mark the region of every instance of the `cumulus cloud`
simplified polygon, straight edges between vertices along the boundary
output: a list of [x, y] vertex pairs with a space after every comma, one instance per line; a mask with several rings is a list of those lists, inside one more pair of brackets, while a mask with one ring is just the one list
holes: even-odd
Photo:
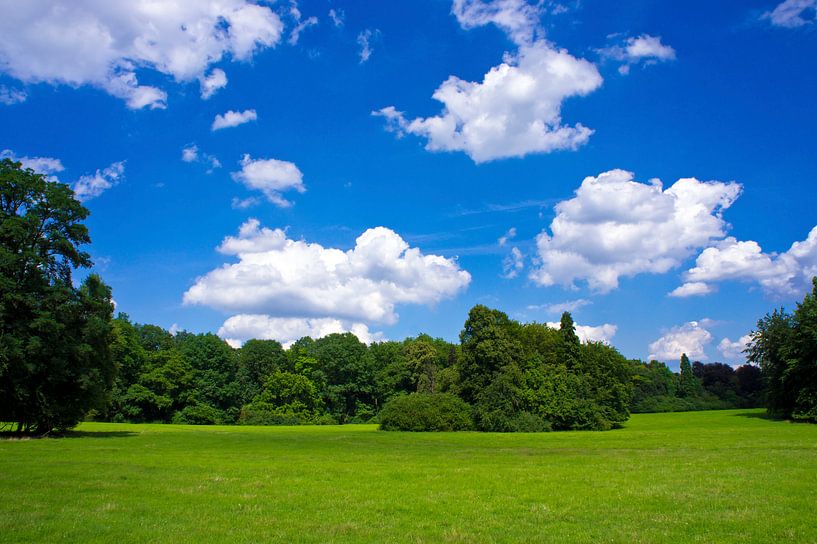
[[752, 340], [751, 336], [747, 334], [741, 337], [737, 341], [732, 341], [728, 338], [723, 338], [719, 343], [717, 348], [727, 362], [741, 363], [745, 362], [746, 356], [744, 350], [748, 347]]
[[701, 321], [693, 321], [672, 328], [658, 339], [649, 345], [650, 354], [648, 358], [666, 362], [680, 360], [681, 355], [685, 353], [691, 360], [708, 360], [705, 349], [712, 339], [711, 333], [704, 327], [706, 320]]
[[513, 247], [510, 252], [503, 261], [503, 277], [507, 279], [512, 279], [518, 276], [518, 275], [524, 268], [524, 256], [518, 247]]
[[688, 282], [678, 287], [669, 293], [669, 296], [678, 298], [682, 298], [705, 295], [714, 291], [711, 286], [702, 282]]
[[15, 162], [20, 162], [24, 168], [29, 168], [37, 173], [45, 175], [52, 179], [56, 179], [52, 174], [63, 171], [64, 167], [59, 159], [50, 157], [38, 157], [16, 156], [14, 152], [8, 149], [4, 149], [0, 154], [0, 160], [7, 158]]
[[356, 39], [359, 49], [358, 53], [361, 64], [367, 62], [373, 53], [372, 43], [379, 35], [379, 29], [372, 30], [370, 29], [365, 29], [359, 33]]
[[240, 162], [242, 169], [231, 174], [234, 180], [243, 183], [247, 188], [260, 191], [264, 194], [268, 201], [280, 207], [288, 207], [293, 204], [280, 194], [285, 191], [292, 190], [302, 193], [306, 191], [303, 181], [303, 174], [294, 163], [275, 159], [253, 159], [246, 153]]
[[794, 242], [787, 252], [780, 254], [763, 252], [760, 245], [754, 241], [739, 241], [732, 237], [728, 237], [711, 247], [704, 249], [696, 259], [695, 266], [684, 274], [685, 283], [672, 293], [689, 291], [694, 286], [711, 291], [711, 283], [729, 280], [740, 280], [759, 284], [764, 291], [772, 296], [781, 297], [799, 295], [810, 289], [812, 276], [817, 275], [817, 225], [809, 233], [805, 240]]
[[335, 333], [351, 332], [362, 342], [367, 344], [384, 340], [383, 332], [371, 332], [366, 324], [331, 318], [282, 318], [259, 314], [240, 314], [230, 317], [216, 333], [234, 347], [238, 347], [249, 339], [277, 340], [286, 348], [299, 339], [306, 336], [316, 339]]
[[660, 37], [645, 34], [637, 37], [629, 37], [621, 44], [611, 46], [598, 51], [602, 56], [624, 63], [619, 67], [619, 71], [622, 75], [629, 73], [631, 66], [637, 64], [649, 65], [661, 62], [676, 60], [676, 51], [670, 46], [662, 43]]
[[[582, 342], [600, 342], [609, 343], [617, 331], [617, 326], [612, 324], [605, 324], [598, 326], [590, 326], [574, 324], [575, 330], [577, 335]], [[549, 322], [545, 324], [551, 328], [560, 329], [560, 322]]]
[[74, 193], [79, 201], [84, 202], [99, 196], [104, 192], [119, 183], [124, 175], [124, 161], [113, 163], [105, 169], [98, 170], [92, 175], [81, 176], [73, 186]]
[[354, 247], [346, 251], [288, 238], [284, 230], [264, 228], [254, 219], [243, 224], [238, 235], [226, 237], [219, 249], [221, 253], [238, 256], [238, 262], [224, 265], [199, 278], [184, 296], [184, 303], [205, 305], [224, 311], [245, 314], [261, 314], [276, 317], [330, 317], [351, 321], [393, 323], [399, 318], [394, 308], [400, 304], [433, 304], [457, 294], [470, 283], [471, 275], [459, 268], [455, 260], [436, 255], [425, 255], [416, 248], [411, 248], [396, 232], [384, 227], [370, 228], [358, 237]]
[[199, 79], [201, 90], [201, 98], [207, 100], [220, 89], [226, 86], [228, 81], [225, 73], [223, 70], [216, 68], [211, 71], [209, 75], [205, 76], [203, 75], [199, 77]]
[[558, 284], [573, 288], [577, 280], [586, 280], [592, 290], [603, 293], [617, 288], [620, 277], [630, 277], [642, 273], [663, 273], [678, 266], [697, 250], [724, 236], [728, 227], [721, 215], [740, 195], [741, 185], [733, 182], [701, 181], [694, 178], [682, 178], [665, 190], [660, 180], [655, 179], [646, 184], [635, 181], [633, 173], [621, 170], [613, 170], [583, 180], [574, 198], [560, 202], [555, 206], [556, 214], [550, 225], [550, 233], [543, 231], [537, 237], [539, 266], [531, 272], [530, 278], [543, 287]]
[[574, 312], [585, 306], [592, 304], [591, 300], [583, 299], [572, 300], [563, 302], [544, 305], [529, 305], [526, 309], [533, 310], [543, 310], [548, 313], [553, 314], [561, 314], [564, 312]]
[[253, 121], [257, 120], [257, 113], [253, 108], [242, 112], [234, 111], [230, 110], [223, 114], [217, 114], [215, 117], [210, 130], [214, 131], [226, 128], [234, 127]]
[[234, 196], [231, 202], [231, 207], [234, 209], [247, 209], [254, 206], [259, 204], [260, 200], [256, 197], [249, 197], [242, 199]]
[[[247, 61], [259, 50], [274, 46], [280, 41], [283, 28], [281, 18], [268, 7], [243, 0], [179, 0], [172, 2], [137, 0], [126, 2], [111, 2], [104, 0], [31, 0], [14, 4], [14, 9], [5, 9], [0, 22], [0, 71], [24, 82], [62, 84], [77, 87], [90, 84], [126, 101], [131, 109], [166, 107], [166, 92], [158, 87], [139, 84], [137, 70], [152, 70], [171, 77], [178, 82], [209, 79], [205, 74], [211, 65], [227, 58], [237, 61]], [[206, 94], [208, 87], [203, 82], [202, 93]]]
[[411, 134], [427, 139], [426, 149], [430, 151], [463, 151], [477, 163], [511, 157], [521, 157], [533, 153], [546, 153], [558, 150], [574, 150], [587, 142], [593, 131], [579, 123], [573, 126], [563, 124], [561, 116], [562, 102], [570, 97], [587, 95], [602, 85], [602, 78], [594, 65], [586, 60], [576, 58], [542, 38], [539, 22], [541, 3], [534, 6], [519, 0], [498, 0], [494, 2], [455, 0], [452, 10], [463, 28], [468, 29], [492, 23], [505, 31], [518, 48], [515, 53], [506, 53], [502, 63], [490, 69], [480, 82], [467, 81], [452, 75], [438, 87], [432, 97], [443, 104], [442, 113], [433, 116], [410, 119], [392, 105], [371, 113], [385, 118], [387, 129], [400, 135]]
[[776, 6], [772, 11], [764, 13], [760, 18], [769, 20], [772, 25], [787, 28], [794, 28], [813, 23], [817, 18], [817, 0], [786, 0]]
[[0, 85], [0, 103], [6, 105], [12, 105], [24, 102], [27, 98], [25, 91], [8, 87], [4, 85]]
[[195, 162], [198, 158], [198, 147], [194, 144], [184, 147], [182, 151], [182, 161], [187, 162]]

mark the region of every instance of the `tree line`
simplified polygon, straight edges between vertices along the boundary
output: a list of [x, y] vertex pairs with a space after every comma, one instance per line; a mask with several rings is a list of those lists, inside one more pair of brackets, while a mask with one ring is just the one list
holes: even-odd
[[817, 284], [792, 315], [777, 310], [760, 321], [747, 355], [751, 364], [734, 370], [729, 365], [693, 363], [684, 355], [677, 375], [661, 362], [628, 360], [612, 346], [597, 342], [579, 342], [570, 313], [563, 314], [558, 330], [539, 323], [519, 323], [498, 310], [479, 305], [469, 311], [457, 344], [425, 335], [403, 340], [363, 344], [351, 332], [315, 339], [304, 337], [286, 348], [274, 340], [250, 340], [236, 350], [214, 334], [172, 333], [155, 325], [133, 323], [125, 313], [114, 318], [110, 288], [93, 273], [75, 286], [73, 272], [92, 265], [88, 253], [80, 249], [91, 241], [83, 222], [89, 214], [66, 185], [52, 181], [5, 158], [0, 164], [0, 420], [5, 429], [38, 434], [67, 429], [86, 418], [110, 421], [245, 424], [303, 424], [380, 422], [383, 429], [428, 430], [538, 431], [573, 429], [610, 429], [621, 425], [632, 412], [663, 411], [759, 406], [766, 402], [772, 415], [814, 421], [817, 403], [815, 348], [817, 335]]

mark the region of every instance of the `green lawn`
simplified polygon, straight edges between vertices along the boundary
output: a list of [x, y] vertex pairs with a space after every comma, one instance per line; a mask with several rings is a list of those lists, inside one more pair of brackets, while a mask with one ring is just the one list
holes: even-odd
[[316, 542], [339, 541], [382, 542], [485, 542], [500, 541], [609, 542], [816, 542], [817, 534], [817, 426], [762, 419], [760, 411], [733, 411], [634, 415], [624, 429], [607, 432], [571, 432], [536, 434], [427, 433], [420, 434], [380, 432], [373, 426], [313, 427], [206, 427], [85, 423], [71, 437], [55, 439], [0, 441], [0, 542]]

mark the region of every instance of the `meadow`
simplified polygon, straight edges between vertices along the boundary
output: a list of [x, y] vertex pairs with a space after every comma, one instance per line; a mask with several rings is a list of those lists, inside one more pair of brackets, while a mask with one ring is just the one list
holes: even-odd
[[63, 438], [0, 440], [0, 541], [5, 542], [399, 542], [817, 542], [817, 426], [765, 419], [760, 409], [707, 412], [633, 415], [624, 428], [606, 432], [568, 432], [528, 434], [382, 432], [372, 425], [273, 427], [144, 425], [85, 423]]

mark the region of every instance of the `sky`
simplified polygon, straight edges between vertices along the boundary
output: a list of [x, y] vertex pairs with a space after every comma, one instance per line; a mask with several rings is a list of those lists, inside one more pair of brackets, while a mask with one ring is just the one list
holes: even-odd
[[570, 310], [581, 338], [609, 342], [628, 357], [676, 362], [684, 351], [694, 360], [740, 364], [744, 347], [758, 319], [775, 307], [795, 308], [817, 273], [817, 21], [817, 0], [639, 1], [414, 0], [405, 2], [196, 0], [110, 2], [106, 0], [0, 2], [0, 154], [70, 185], [88, 208], [94, 268], [112, 288], [117, 308], [138, 322], [157, 324], [173, 331], [215, 332], [235, 346], [250, 338], [294, 339], [350, 330], [367, 342], [426, 334], [455, 341], [472, 305], [485, 304], [524, 322], [553, 323]]

